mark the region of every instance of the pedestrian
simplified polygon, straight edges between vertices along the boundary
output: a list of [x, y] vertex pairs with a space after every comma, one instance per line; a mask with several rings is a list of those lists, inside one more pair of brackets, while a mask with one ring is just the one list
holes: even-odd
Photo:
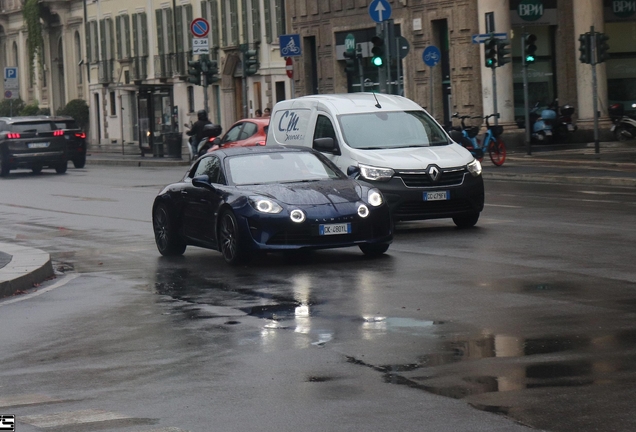
[[192, 126], [190, 130], [186, 132], [191, 138], [189, 140], [192, 152], [191, 157], [194, 158], [196, 157], [198, 144], [204, 139], [203, 130], [204, 126], [211, 123], [208, 118], [206, 110], [199, 110], [197, 113], [197, 120]]
[[264, 117], [270, 117], [271, 111], [271, 109], [267, 107], [264, 110]]
[[261, 109], [256, 109], [255, 113], [255, 117], [258, 118], [262, 117], [262, 113]]

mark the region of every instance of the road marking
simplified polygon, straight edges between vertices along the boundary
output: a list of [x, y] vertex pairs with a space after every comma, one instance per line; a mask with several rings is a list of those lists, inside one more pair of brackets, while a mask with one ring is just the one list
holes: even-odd
[[102, 422], [126, 419], [131, 419], [131, 417], [125, 415], [99, 410], [90, 409], [79, 411], [54, 413], [50, 414], [35, 415], [18, 417], [17, 421], [24, 423], [40, 428], [50, 428], [90, 423]]
[[80, 276], [80, 274], [74, 273], [72, 274], [68, 274], [49, 287], [44, 288], [25, 295], [21, 295], [12, 299], [0, 302], [0, 307], [26, 300], [33, 298], [53, 290], [62, 286], [66, 284], [76, 278]]
[[60, 400], [51, 398], [45, 395], [37, 394], [27, 394], [25, 395], [19, 395], [12, 397], [8, 397], [0, 398], [0, 408], [34, 405], [39, 404], [46, 404], [50, 403], [63, 402]]
[[524, 207], [522, 206], [508, 205], [494, 204], [490, 204], [486, 203], [485, 206], [492, 207], [512, 208], [514, 208], [519, 209]]

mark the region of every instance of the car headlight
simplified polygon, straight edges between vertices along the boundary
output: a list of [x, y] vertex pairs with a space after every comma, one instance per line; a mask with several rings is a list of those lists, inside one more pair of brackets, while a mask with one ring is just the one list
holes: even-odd
[[368, 195], [367, 197], [368, 203], [374, 207], [377, 207], [383, 204], [383, 199], [382, 195], [379, 190], [375, 189], [371, 189], [368, 191]]
[[481, 163], [477, 160], [476, 159], [471, 162], [467, 164], [467, 168], [470, 173], [475, 177], [479, 176], [482, 172], [482, 168]]
[[305, 213], [301, 210], [299, 209], [295, 209], [290, 212], [290, 218], [293, 222], [297, 223], [301, 223], [305, 221], [306, 217]]
[[369, 214], [369, 210], [367, 206], [363, 204], [361, 204], [358, 208], [358, 215], [363, 218], [366, 218]]
[[283, 210], [281, 206], [273, 200], [267, 198], [261, 197], [250, 197], [249, 201], [252, 207], [259, 212], [263, 213], [274, 214], [279, 213]]
[[387, 181], [391, 179], [394, 174], [394, 170], [389, 168], [384, 168], [376, 167], [360, 164], [359, 166], [362, 178], [366, 180], [379, 181]]

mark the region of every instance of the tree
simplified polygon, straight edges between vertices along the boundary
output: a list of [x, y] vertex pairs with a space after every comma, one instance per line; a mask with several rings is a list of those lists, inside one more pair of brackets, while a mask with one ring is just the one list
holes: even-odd
[[18, 116], [24, 108], [25, 104], [22, 99], [18, 98], [19, 99], [3, 99], [0, 103], [0, 116], [3, 117]]
[[76, 121], [81, 128], [85, 130], [88, 128], [89, 120], [89, 108], [85, 100], [81, 99], [75, 99], [68, 102], [64, 107], [57, 110], [57, 114], [62, 115], [66, 115], [71, 117], [76, 120]]

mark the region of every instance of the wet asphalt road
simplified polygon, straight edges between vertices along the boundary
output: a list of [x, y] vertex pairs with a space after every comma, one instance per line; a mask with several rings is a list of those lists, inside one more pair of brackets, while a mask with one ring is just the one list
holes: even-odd
[[476, 230], [457, 230], [449, 220], [400, 224], [395, 242], [383, 258], [368, 260], [356, 249], [324, 251], [298, 256], [269, 255], [239, 269], [226, 266], [217, 252], [189, 248], [180, 259], [161, 258], [155, 250], [150, 222], [150, 205], [159, 187], [180, 177], [185, 169], [94, 167], [61, 175], [17, 172], [1, 182], [0, 238], [51, 252], [59, 278], [38, 289], [36, 296], [0, 306], [1, 363], [0, 414], [16, 413], [22, 431], [43, 430], [41, 415], [59, 414], [60, 422], [81, 410], [100, 410], [100, 421], [66, 430], [168, 431], [295, 430], [507, 431], [528, 429], [514, 422], [552, 431], [636, 431], [634, 384], [636, 376], [636, 273], [634, 266], [636, 192], [632, 189], [487, 181], [487, 205]]

